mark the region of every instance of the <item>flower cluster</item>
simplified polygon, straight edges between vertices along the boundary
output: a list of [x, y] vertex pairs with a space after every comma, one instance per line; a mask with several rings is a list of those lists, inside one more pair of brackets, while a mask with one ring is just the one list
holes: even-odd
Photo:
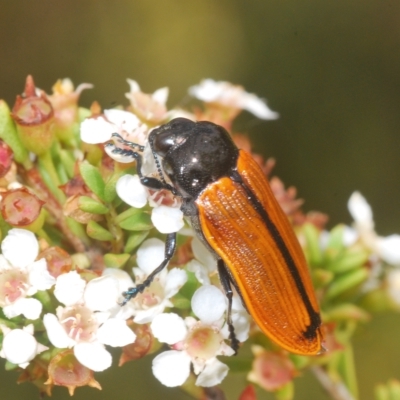
[[[0, 99], [0, 224], [1, 244], [0, 267], [0, 354], [8, 368], [21, 370], [20, 381], [34, 382], [42, 393], [50, 394], [54, 385], [65, 386], [71, 394], [80, 386], [100, 387], [93, 374], [111, 367], [112, 359], [109, 347], [121, 348], [120, 364], [159, 352], [153, 358], [152, 371], [156, 379], [167, 387], [180, 386], [197, 398], [208, 388], [221, 384], [229, 371], [248, 371], [247, 379], [284, 400], [293, 398], [293, 379], [309, 367], [329, 392], [336, 393], [354, 394], [348, 384], [354, 365], [337, 370], [337, 364], [347, 363], [355, 324], [366, 322], [375, 311], [400, 309], [400, 235], [381, 237], [375, 231], [371, 208], [359, 192], [352, 193], [347, 207], [354, 220], [353, 226], [338, 225], [329, 231], [325, 229], [327, 217], [319, 212], [304, 214], [294, 188], [287, 189], [277, 177], [270, 179], [271, 189], [294, 228], [305, 253], [322, 310], [326, 353], [313, 357], [291, 355], [268, 340], [251, 320], [238, 294], [234, 293], [230, 313], [237, 340], [252, 353], [252, 363], [240, 351], [233, 363], [228, 316], [229, 304], [218, 278], [216, 261], [183, 216], [180, 199], [167, 190], [151, 190], [141, 184], [132, 147], [142, 154], [142, 174], [158, 178], [159, 171], [148, 143], [149, 133], [155, 128], [179, 116], [195, 120], [208, 120], [223, 126], [230, 132], [237, 146], [251, 153], [268, 178], [275, 162], [253, 153], [247, 136], [232, 130], [232, 121], [243, 109], [266, 121], [279, 117], [259, 98], [237, 85], [206, 79], [188, 90], [197, 102], [188, 110], [167, 107], [168, 88], [160, 88], [152, 94], [143, 93], [137, 82], [130, 79], [127, 106], [103, 110], [97, 102], [88, 109], [78, 107], [80, 91], [93, 87], [86, 83], [75, 89], [69, 79], [57, 81], [50, 95], [37, 88], [29, 75], [22, 97], [18, 96], [12, 110]], [[126, 291], [144, 283], [165, 258], [164, 234], [177, 232], [178, 248], [172, 260], [143, 290], [127, 302], [124, 296]], [[256, 399], [254, 390], [250, 386], [244, 389], [241, 398]]]

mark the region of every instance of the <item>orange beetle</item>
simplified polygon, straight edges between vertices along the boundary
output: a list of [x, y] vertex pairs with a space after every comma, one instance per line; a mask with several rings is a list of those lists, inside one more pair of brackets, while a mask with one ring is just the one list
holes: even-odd
[[[320, 328], [321, 322], [318, 305], [305, 258], [299, 243], [287, 218], [276, 200], [260, 167], [247, 152], [238, 149], [225, 129], [210, 122], [195, 122], [182, 118], [178, 118], [150, 132], [149, 143], [161, 179], [146, 177], [141, 173], [142, 157], [137, 151], [120, 149], [109, 143], [112, 152], [136, 158], [138, 173], [143, 185], [156, 190], [165, 189], [182, 198], [182, 212], [190, 219], [192, 226], [201, 240], [216, 257], [220, 279], [229, 301], [227, 320], [229, 325], [231, 344], [236, 352], [239, 344], [235, 336], [231, 319], [232, 293], [231, 285], [235, 287], [245, 307], [261, 329], [269, 338], [290, 352], [307, 355], [320, 353], [322, 336]], [[125, 299], [124, 304], [146, 288], [157, 274], [168, 264], [176, 249], [176, 232], [167, 235], [164, 261], [140, 284], [124, 293]], [[141, 151], [144, 147], [125, 142]]]

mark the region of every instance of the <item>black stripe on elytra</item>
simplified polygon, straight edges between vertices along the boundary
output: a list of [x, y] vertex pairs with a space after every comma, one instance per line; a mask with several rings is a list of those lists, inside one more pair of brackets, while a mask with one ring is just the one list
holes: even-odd
[[231, 179], [240, 184], [245, 191], [254, 208], [261, 217], [274, 240], [287, 266], [305, 306], [309, 315], [310, 321], [311, 321], [307, 328], [303, 333], [303, 336], [308, 339], [314, 339], [316, 336], [316, 331], [320, 325], [321, 321], [319, 313], [314, 310], [311, 304], [297, 267], [281, 235], [279, 231], [258, 199], [247, 185], [243, 181], [239, 173], [235, 169], [231, 175]]

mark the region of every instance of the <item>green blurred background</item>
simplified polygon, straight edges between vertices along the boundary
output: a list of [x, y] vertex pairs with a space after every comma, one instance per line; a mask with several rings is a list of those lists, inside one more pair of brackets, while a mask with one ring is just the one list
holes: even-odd
[[[0, 9], [0, 96], [12, 104], [17, 94], [22, 92], [26, 75], [32, 74], [37, 85], [48, 92], [58, 78], [70, 77], [76, 85], [82, 82], [94, 83], [96, 89], [84, 92], [81, 104], [88, 106], [97, 99], [105, 109], [126, 102], [123, 94], [128, 91], [127, 77], [137, 80], [146, 93], [163, 86], [170, 86], [169, 106], [188, 104], [187, 88], [207, 77], [243, 84], [247, 90], [267, 99], [270, 107], [282, 115], [278, 121], [260, 122], [248, 114], [239, 118], [236, 129], [249, 133], [258, 152], [277, 159], [276, 173], [286, 184], [296, 186], [307, 210], [319, 210], [330, 214], [330, 226], [340, 222], [351, 222], [345, 205], [352, 191], [360, 190], [372, 205], [378, 232], [383, 235], [400, 231], [400, 160], [399, 141], [400, 113], [400, 2], [381, 0], [302, 0], [172, 0], [166, 1], [144, 0], [69, 0], [2, 1]], [[355, 350], [362, 399], [372, 399], [373, 384], [394, 377], [400, 378], [400, 319], [398, 315], [383, 315], [357, 334]], [[103, 388], [102, 392], [87, 388], [77, 390], [75, 399], [188, 399], [177, 389], [164, 389], [150, 374], [150, 359], [142, 361], [96, 375]], [[18, 386], [14, 383], [15, 375], [0, 371], [1, 398], [6, 400], [39, 398], [34, 388], [26, 384]], [[310, 375], [297, 380], [297, 399], [326, 399], [325, 395]], [[228, 399], [238, 399], [238, 389], [245, 383], [244, 376], [232, 376], [226, 383]], [[65, 389], [55, 388], [53, 398], [69, 399]], [[273, 398], [260, 392], [260, 399]]]

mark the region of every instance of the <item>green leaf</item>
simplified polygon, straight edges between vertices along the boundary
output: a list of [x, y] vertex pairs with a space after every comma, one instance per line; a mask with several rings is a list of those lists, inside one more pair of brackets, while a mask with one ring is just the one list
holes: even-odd
[[190, 309], [191, 301], [178, 293], [171, 299], [172, 303], [175, 308], [187, 310], [188, 309]]
[[95, 167], [86, 161], [85, 161], [80, 164], [80, 172], [83, 179], [86, 184], [90, 189], [94, 193], [102, 200], [104, 201], [104, 195], [105, 185], [99, 170]]
[[136, 215], [140, 214], [144, 211], [141, 209], [132, 207], [117, 215], [117, 216], [114, 221], [115, 221], [116, 224], [118, 224], [130, 217]]
[[0, 138], [4, 140], [11, 148], [14, 154], [15, 160], [20, 163], [24, 163], [28, 158], [28, 151], [23, 145], [18, 135], [16, 127], [12, 118], [10, 114], [10, 110], [7, 104], [4, 100], [0, 100]]
[[79, 205], [79, 209], [86, 212], [96, 214], [104, 214], [108, 213], [109, 209], [105, 205], [90, 197], [86, 196], [80, 196], [79, 199], [78, 203]]
[[275, 392], [275, 396], [277, 400], [292, 400], [294, 397], [294, 385], [293, 381], [290, 381], [282, 387]]
[[306, 239], [307, 244], [306, 247], [307, 257], [311, 266], [317, 266], [321, 264], [323, 259], [322, 254], [320, 243], [320, 238], [319, 240], [320, 233], [318, 229], [314, 225], [310, 223], [306, 223], [303, 227], [302, 231]]
[[188, 299], [191, 299], [194, 293], [197, 289], [201, 285], [197, 279], [194, 273], [186, 270], [187, 280], [186, 282], [179, 291], [179, 294]]
[[104, 260], [106, 267], [111, 268], [121, 268], [129, 259], [130, 258], [130, 254], [115, 254], [109, 253], [104, 255]]
[[86, 231], [88, 236], [94, 239], [101, 241], [110, 241], [114, 239], [113, 235], [110, 232], [94, 221], [90, 221], [87, 225]]
[[104, 194], [105, 201], [111, 203], [116, 197], [117, 196], [116, 187], [117, 182], [121, 176], [122, 176], [127, 172], [125, 171], [115, 171], [111, 176], [106, 183], [105, 187]]
[[338, 257], [331, 263], [327, 264], [327, 268], [332, 271], [336, 274], [342, 273], [358, 268], [362, 267], [367, 261], [369, 256], [369, 252], [361, 246], [354, 246], [347, 249]]
[[325, 322], [332, 321], [354, 320], [359, 321], [365, 322], [369, 321], [371, 317], [370, 314], [361, 308], [353, 304], [349, 303], [343, 303], [327, 311], [325, 315]]
[[359, 285], [363, 282], [368, 278], [369, 272], [364, 267], [359, 269], [353, 270], [337, 277], [330, 285], [327, 290], [325, 297], [328, 300], [333, 298]]
[[333, 260], [340, 255], [345, 248], [344, 241], [343, 243], [344, 230], [345, 226], [342, 224], [335, 226], [330, 232], [328, 242], [325, 251], [325, 257], [327, 258], [328, 262]]
[[125, 245], [124, 250], [125, 253], [132, 253], [134, 249], [140, 245], [145, 239], [148, 236], [149, 232], [148, 230], [140, 232], [131, 234], [128, 238]]
[[240, 352], [236, 357], [227, 357], [223, 359], [224, 363], [228, 365], [231, 372], [240, 373], [246, 372], [247, 374], [252, 368], [252, 366], [253, 358], [240, 356]]
[[121, 222], [118, 225], [123, 229], [130, 231], [138, 231], [149, 230], [153, 228], [153, 225], [149, 214], [145, 212], [141, 212], [140, 214], [136, 214], [129, 217], [125, 219]]

